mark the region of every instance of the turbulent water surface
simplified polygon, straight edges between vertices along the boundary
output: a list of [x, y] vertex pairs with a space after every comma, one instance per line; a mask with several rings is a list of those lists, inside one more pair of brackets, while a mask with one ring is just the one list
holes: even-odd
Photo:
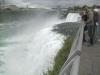
[[55, 11], [40, 9], [33, 9], [35, 10], [30, 11], [32, 10], [25, 11], [27, 10], [22, 11], [4, 12], [0, 14], [0, 20], [2, 21], [0, 24], [0, 75], [42, 75], [42, 74], [45, 70], [46, 72], [48, 68], [52, 67], [54, 57], [57, 53], [58, 51], [62, 46], [64, 36], [63, 36], [52, 31], [54, 25], [59, 23], [63, 23], [62, 22], [57, 16], [57, 14]]

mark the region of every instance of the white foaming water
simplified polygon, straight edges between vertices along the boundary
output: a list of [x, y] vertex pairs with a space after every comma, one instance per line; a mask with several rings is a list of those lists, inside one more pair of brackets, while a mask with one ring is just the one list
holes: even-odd
[[81, 21], [81, 17], [79, 13], [69, 13], [66, 19], [66, 22], [80, 22]]
[[52, 32], [53, 26], [56, 24], [62, 23], [62, 21], [55, 19], [57, 20], [52, 19], [51, 21], [50, 19], [44, 23], [42, 24], [46, 24], [40, 28], [41, 27], [41, 23], [40, 26], [36, 26], [36, 24], [34, 27], [33, 23], [30, 22], [28, 26], [26, 24], [26, 28], [24, 25], [22, 29], [19, 29], [20, 25], [17, 29], [16, 26], [11, 28], [10, 32], [5, 30], [6, 32], [11, 33], [11, 29], [13, 33], [13, 30], [18, 32], [16, 32], [16, 33], [2, 40], [3, 44], [4, 43], [6, 44], [1, 47], [0, 46], [0, 50], [2, 50], [4, 55], [4, 57], [0, 57], [4, 60], [1, 60], [5, 63], [4, 64], [0, 69], [0, 75], [41, 75], [49, 69], [47, 68], [52, 68], [54, 62], [54, 58], [61, 47], [62, 47], [64, 36], [61, 35], [54, 32]]

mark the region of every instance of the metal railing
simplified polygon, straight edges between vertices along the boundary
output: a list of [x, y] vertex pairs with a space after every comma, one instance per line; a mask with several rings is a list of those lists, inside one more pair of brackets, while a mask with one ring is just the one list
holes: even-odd
[[60, 71], [59, 75], [78, 75], [79, 69], [80, 59], [81, 49], [82, 45], [83, 35], [84, 26], [85, 25], [81, 24], [75, 38], [73, 44], [69, 55], [67, 60], [62, 67]]

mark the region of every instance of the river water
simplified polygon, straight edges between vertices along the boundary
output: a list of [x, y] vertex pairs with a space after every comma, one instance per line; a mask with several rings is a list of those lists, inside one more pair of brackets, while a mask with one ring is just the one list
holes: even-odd
[[28, 10], [8, 12], [0, 12], [0, 21], [1, 19], [0, 28], [0, 75], [42, 75], [43, 73], [44, 72], [48, 70], [48, 68], [52, 68], [54, 62], [53, 61], [54, 58], [61, 47], [62, 47], [64, 36], [63, 36], [52, 31], [54, 25], [57, 24], [64, 22], [58, 18], [58, 16], [57, 12], [51, 10], [41, 9], [31, 9], [33, 10]]

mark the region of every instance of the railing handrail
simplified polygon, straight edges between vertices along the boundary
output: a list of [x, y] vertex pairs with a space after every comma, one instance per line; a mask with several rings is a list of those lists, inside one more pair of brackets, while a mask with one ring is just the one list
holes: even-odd
[[[81, 54], [82, 40], [83, 40], [83, 30], [84, 30], [84, 24], [80, 25], [79, 29], [77, 33], [75, 38], [70, 53], [67, 60], [62, 67], [60, 72], [59, 75], [78, 75], [78, 71], [79, 71], [80, 55]], [[68, 69], [70, 69], [70, 73], [68, 73], [69, 71]], [[70, 66], [71, 64], [72, 66]], [[75, 59], [75, 60], [74, 60]], [[70, 68], [71, 68], [71, 69]]]

